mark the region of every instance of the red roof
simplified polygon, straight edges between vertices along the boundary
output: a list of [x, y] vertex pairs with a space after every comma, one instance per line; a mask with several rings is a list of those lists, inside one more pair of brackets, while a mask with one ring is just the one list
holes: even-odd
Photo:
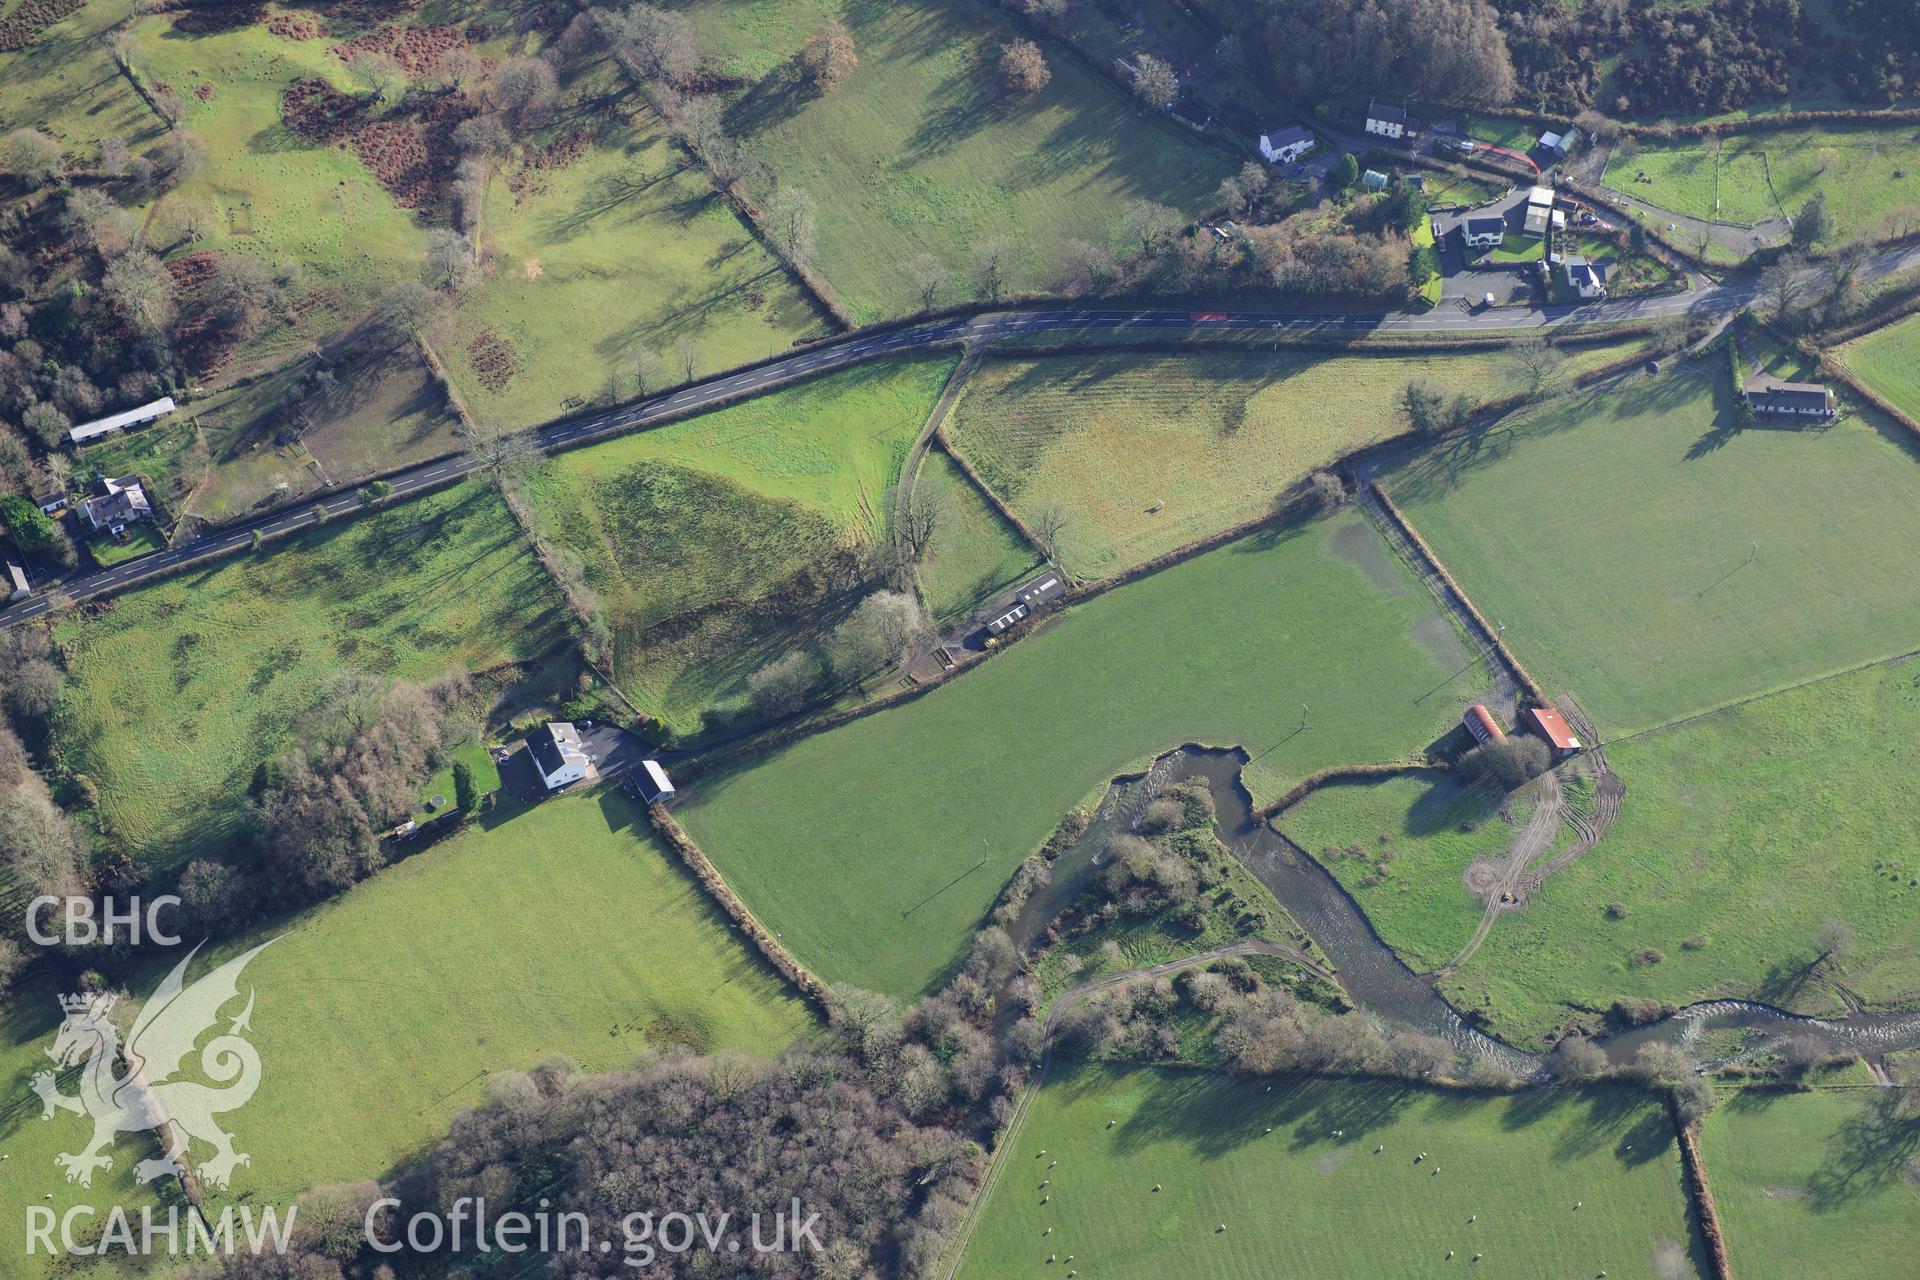
[[1578, 750], [1581, 746], [1558, 711], [1550, 708], [1531, 708], [1526, 713], [1528, 726], [1557, 750], [1568, 751]]
[[1483, 742], [1504, 738], [1504, 731], [1483, 704], [1473, 704], [1463, 716], [1463, 722], [1475, 738]]

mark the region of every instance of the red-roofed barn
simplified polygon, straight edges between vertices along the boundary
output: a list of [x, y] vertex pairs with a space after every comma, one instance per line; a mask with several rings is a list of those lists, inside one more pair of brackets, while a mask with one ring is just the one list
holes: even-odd
[[1546, 741], [1555, 754], [1557, 760], [1580, 750], [1582, 744], [1572, 732], [1559, 712], [1551, 708], [1529, 708], [1523, 715], [1523, 725]]
[[1468, 708], [1463, 717], [1463, 724], [1478, 743], [1497, 741], [1505, 737], [1504, 731], [1499, 724], [1483, 704], [1474, 704]]

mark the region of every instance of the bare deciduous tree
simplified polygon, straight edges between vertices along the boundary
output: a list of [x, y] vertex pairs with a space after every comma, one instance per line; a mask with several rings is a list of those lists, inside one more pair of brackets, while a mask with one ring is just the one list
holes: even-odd
[[1070, 521], [1066, 507], [1056, 500], [1047, 500], [1039, 506], [1029, 522], [1029, 526], [1042, 554], [1050, 561], [1058, 561], [1060, 540]]
[[1003, 235], [994, 235], [977, 242], [973, 245], [974, 278], [977, 294], [990, 302], [998, 302], [1006, 290], [1019, 256], [1018, 245], [1010, 238]]
[[803, 268], [810, 263], [814, 252], [816, 229], [816, 206], [810, 195], [798, 186], [782, 185], [768, 205], [768, 218], [776, 240], [790, 261]]
[[947, 271], [943, 263], [931, 253], [923, 252], [908, 260], [904, 267], [905, 273], [920, 299], [923, 310], [930, 310], [947, 278]]
[[1561, 353], [1541, 336], [1531, 335], [1514, 341], [1506, 350], [1504, 357], [1512, 378], [1528, 397], [1539, 396], [1551, 386], [1562, 362]]
[[945, 503], [941, 495], [923, 479], [914, 484], [903, 503], [899, 516], [900, 537], [914, 561], [924, 558], [945, 514]]

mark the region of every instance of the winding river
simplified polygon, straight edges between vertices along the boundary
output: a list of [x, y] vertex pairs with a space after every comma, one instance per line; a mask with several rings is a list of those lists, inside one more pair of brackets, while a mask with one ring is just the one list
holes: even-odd
[[[1206, 780], [1216, 806], [1216, 836], [1275, 896], [1330, 961], [1352, 1002], [1382, 1029], [1407, 1027], [1441, 1036], [1465, 1054], [1493, 1057], [1514, 1072], [1531, 1077], [1541, 1072], [1542, 1056], [1511, 1047], [1470, 1025], [1425, 976], [1414, 973], [1383, 942], [1352, 898], [1324, 868], [1255, 815], [1251, 797], [1240, 780], [1245, 753], [1189, 745], [1158, 757], [1146, 773], [1114, 781], [1085, 834], [1055, 861], [1053, 885], [1033, 896], [1009, 929], [1017, 945], [1030, 948], [1050, 920], [1074, 899], [1099, 868], [1102, 848], [1113, 833], [1132, 830], [1149, 800], [1169, 782], [1196, 777]], [[1596, 1039], [1615, 1063], [1629, 1062], [1646, 1043], [1661, 1039], [1682, 1045], [1702, 1067], [1726, 1066], [1764, 1053], [1790, 1039], [1811, 1037], [1834, 1051], [1872, 1055], [1920, 1046], [1920, 1012], [1834, 1019], [1806, 1018], [1755, 1002], [1722, 1000], [1694, 1004], [1658, 1022]], [[1739, 1050], [1712, 1061], [1700, 1056], [1706, 1032], [1739, 1031]]]

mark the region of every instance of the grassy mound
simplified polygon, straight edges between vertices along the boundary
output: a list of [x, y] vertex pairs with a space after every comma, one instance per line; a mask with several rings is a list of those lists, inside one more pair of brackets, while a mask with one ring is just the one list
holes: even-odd
[[679, 733], [698, 733], [705, 713], [724, 701], [737, 701], [752, 671], [831, 628], [869, 581], [860, 553], [886, 533], [892, 486], [951, 366], [950, 359], [875, 362], [678, 423], [564, 454], [547, 461], [528, 489], [543, 530], [583, 558], [589, 583], [606, 600], [615, 634], [615, 673], [630, 697]]

